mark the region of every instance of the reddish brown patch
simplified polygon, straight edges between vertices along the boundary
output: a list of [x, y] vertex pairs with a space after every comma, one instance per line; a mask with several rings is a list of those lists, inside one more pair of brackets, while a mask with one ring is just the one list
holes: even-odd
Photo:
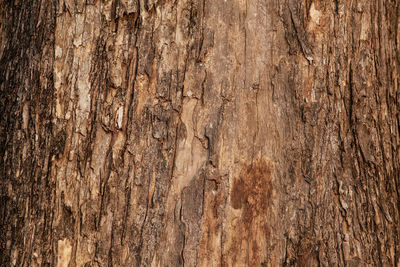
[[234, 227], [238, 234], [233, 237], [233, 241], [228, 253], [233, 260], [233, 262], [237, 261], [242, 263], [246, 262], [247, 266], [258, 266], [265, 261], [267, 256], [265, 250], [269, 245], [270, 230], [268, 213], [272, 194], [272, 187], [271, 178], [273, 170], [273, 165], [270, 161], [264, 160], [257, 160], [251, 164], [243, 167], [238, 176], [234, 181], [230, 197], [230, 201], [233, 208], [242, 210], [240, 221]]
[[234, 181], [231, 198], [232, 207], [236, 209], [243, 209], [243, 213], [242, 218], [245, 223], [252, 223], [256, 217], [265, 215], [271, 198], [271, 191], [272, 187], [271, 185], [272, 163], [263, 160], [259, 160], [244, 168], [241, 172], [239, 178]]

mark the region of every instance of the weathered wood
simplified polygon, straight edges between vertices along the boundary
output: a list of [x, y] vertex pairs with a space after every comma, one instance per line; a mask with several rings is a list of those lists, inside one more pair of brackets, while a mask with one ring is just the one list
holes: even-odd
[[0, 215], [1, 265], [10, 266], [310, 266], [400, 266], [400, 183], [399, 124], [400, 2], [391, 0], [362, 1], [228, 0], [118, 0], [107, 1], [60, 0], [56, 1], [0, 1], [0, 131]]

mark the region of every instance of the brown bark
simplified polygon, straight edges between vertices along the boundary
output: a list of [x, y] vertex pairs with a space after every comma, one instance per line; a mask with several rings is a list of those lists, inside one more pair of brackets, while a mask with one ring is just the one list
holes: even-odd
[[356, 266], [400, 266], [400, 183], [399, 124], [400, 2], [391, 0], [361, 1], [229, 0], [119, 0], [107, 1], [60, 0], [56, 1], [0, 1], [0, 101], [1, 105], [0, 174], [0, 233], [2, 266]]

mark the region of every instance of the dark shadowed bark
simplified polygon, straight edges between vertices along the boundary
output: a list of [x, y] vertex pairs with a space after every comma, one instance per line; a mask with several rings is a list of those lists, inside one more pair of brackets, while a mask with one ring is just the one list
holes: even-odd
[[316, 0], [111, 0], [3, 1], [0, 5], [0, 266], [343, 266], [400, 266], [400, 116], [399, 112], [400, 2], [395, 0], [326, 1]]

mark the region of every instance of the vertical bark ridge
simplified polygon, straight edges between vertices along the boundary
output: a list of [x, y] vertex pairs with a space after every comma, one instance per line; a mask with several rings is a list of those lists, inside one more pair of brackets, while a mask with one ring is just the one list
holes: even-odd
[[[52, 124], [53, 102], [54, 98], [52, 68], [53, 62], [54, 29], [55, 7], [52, 3], [31, 2], [16, 2], [5, 2], [1, 4], [1, 24], [0, 75], [1, 109], [2, 117], [0, 125], [1, 133], [0, 147], [1, 165], [1, 233], [1, 250], [0, 257], [4, 265], [16, 265], [27, 266], [37, 264], [48, 264], [52, 262], [51, 251], [51, 219], [53, 214], [51, 205], [54, 187], [49, 171], [51, 167], [51, 158], [62, 147], [63, 137], [54, 138]], [[40, 255], [46, 255], [43, 259]]]

